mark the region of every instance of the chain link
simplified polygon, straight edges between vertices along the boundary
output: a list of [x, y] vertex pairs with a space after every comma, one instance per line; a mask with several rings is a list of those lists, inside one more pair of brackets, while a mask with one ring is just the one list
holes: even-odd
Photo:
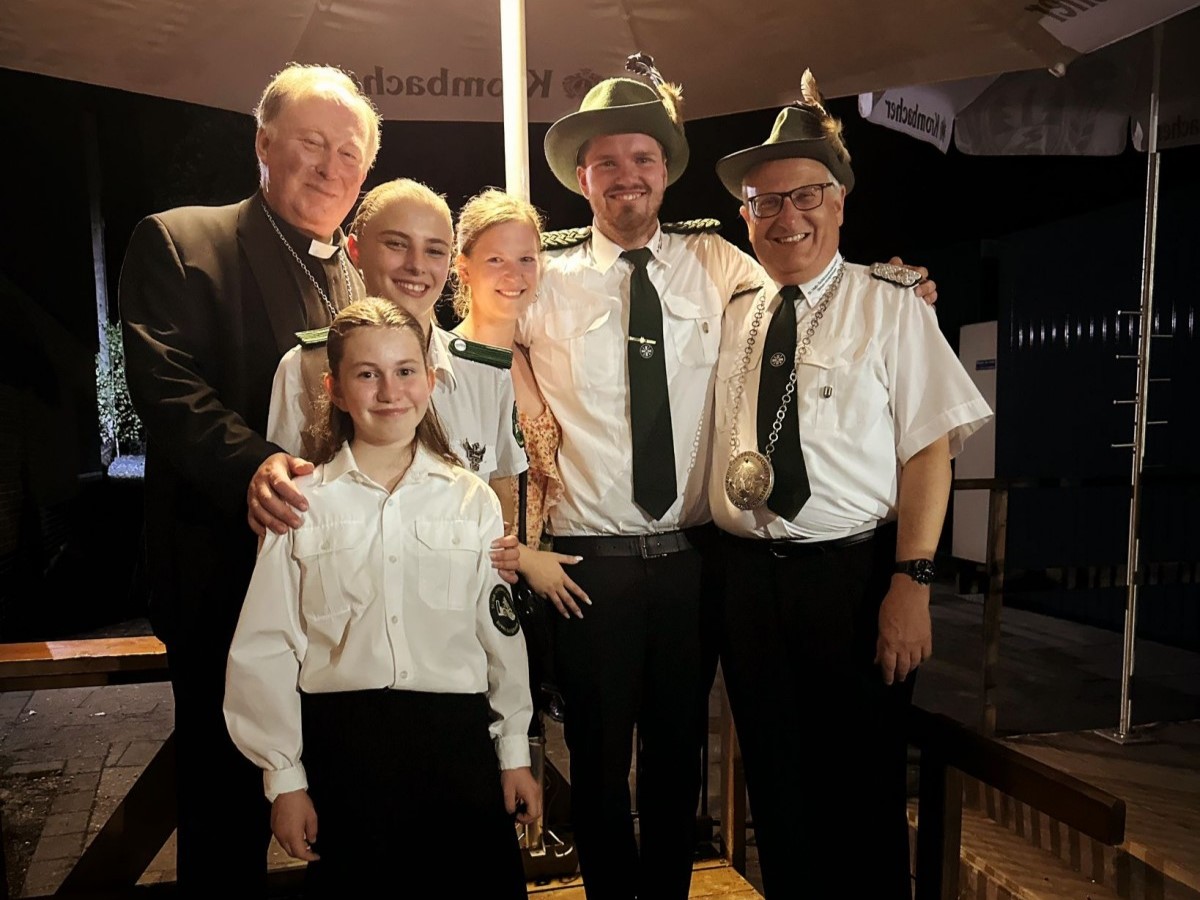
[[[779, 407], [775, 414], [766, 448], [762, 449], [764, 456], [769, 460], [774, 449], [789, 406], [795, 393], [797, 374], [800, 365], [811, 352], [811, 342], [827, 308], [840, 286], [844, 272], [843, 261], [810, 319], [806, 332], [797, 345], [793, 367]], [[767, 302], [766, 291], [762, 291], [758, 300], [735, 383], [735, 394], [730, 407], [734, 413], [730, 436], [731, 460], [738, 455], [740, 447], [738, 411], [745, 393], [745, 380], [754, 345], [760, 329]]]
[[[303, 270], [310, 280], [330, 313], [331, 320], [337, 316], [337, 310], [333, 305], [328, 296], [311, 271], [289, 242], [285, 238], [275, 221], [266, 203], [264, 201], [262, 206], [268, 220], [280, 240]], [[345, 249], [339, 251], [338, 265], [344, 280], [348, 298], [353, 301], [354, 295], [347, 265], [345, 259]]]

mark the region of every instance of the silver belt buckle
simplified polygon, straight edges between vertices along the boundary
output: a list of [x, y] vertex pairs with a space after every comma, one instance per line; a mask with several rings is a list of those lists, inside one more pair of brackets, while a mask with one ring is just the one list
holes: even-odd
[[650, 546], [648, 545], [647, 538], [658, 538], [658, 534], [650, 533], [652, 534], [642, 534], [638, 535], [638, 541], [640, 554], [643, 559], [651, 559], [665, 557], [669, 553], [663, 552], [651, 552]]

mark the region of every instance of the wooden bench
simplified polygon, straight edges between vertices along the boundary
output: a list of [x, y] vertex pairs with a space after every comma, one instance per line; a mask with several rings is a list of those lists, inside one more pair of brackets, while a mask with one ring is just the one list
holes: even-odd
[[151, 636], [128, 637], [0, 644], [0, 691], [36, 690], [162, 681], [168, 680], [165, 646], [158, 639]]

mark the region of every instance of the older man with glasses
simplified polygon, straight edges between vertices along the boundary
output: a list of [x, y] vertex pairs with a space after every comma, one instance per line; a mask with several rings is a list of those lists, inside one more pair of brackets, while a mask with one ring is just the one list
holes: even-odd
[[824, 109], [812, 75], [805, 72], [803, 101], [782, 110], [766, 143], [722, 158], [716, 169], [727, 189], [740, 200], [751, 243], [769, 279], [731, 301], [724, 316], [716, 386], [716, 425], [710, 503], [727, 552], [720, 625], [722, 666], [742, 747], [764, 886], [768, 898], [837, 897], [854, 893], [877, 900], [909, 898], [905, 720], [917, 666], [931, 654], [930, 585], [950, 487], [952, 454], [992, 413], [940, 332], [933, 310], [914, 295], [912, 271], [889, 266], [862, 267], [845, 261], [839, 251], [840, 230], [854, 177], [838, 124]]

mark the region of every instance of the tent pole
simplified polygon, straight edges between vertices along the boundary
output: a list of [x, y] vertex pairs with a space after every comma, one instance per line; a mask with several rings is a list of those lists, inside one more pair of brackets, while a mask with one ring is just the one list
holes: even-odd
[[1148, 128], [1146, 197], [1139, 324], [1139, 345], [1137, 357], [1137, 380], [1131, 474], [1131, 490], [1127, 554], [1127, 598], [1124, 625], [1119, 725], [1113, 737], [1119, 741], [1130, 740], [1132, 731], [1132, 704], [1130, 692], [1135, 660], [1135, 637], [1140, 569], [1140, 544], [1139, 540], [1142, 478], [1148, 421], [1148, 392], [1150, 380], [1150, 356], [1153, 321], [1153, 292], [1159, 182], [1158, 127], [1163, 25], [1159, 24], [1153, 30], [1153, 71]]
[[500, 0], [503, 91], [503, 111], [507, 192], [526, 201], [530, 199], [529, 174], [526, 43], [525, 36], [525, 0]]

